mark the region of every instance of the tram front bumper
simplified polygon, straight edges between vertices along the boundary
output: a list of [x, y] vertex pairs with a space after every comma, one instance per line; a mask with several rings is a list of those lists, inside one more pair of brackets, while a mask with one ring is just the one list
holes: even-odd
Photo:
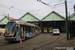
[[5, 37], [5, 40], [10, 41], [15, 41], [16, 39], [16, 37]]

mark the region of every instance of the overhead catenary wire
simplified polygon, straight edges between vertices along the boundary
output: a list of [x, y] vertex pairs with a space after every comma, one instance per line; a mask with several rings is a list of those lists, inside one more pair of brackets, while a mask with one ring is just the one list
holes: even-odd
[[18, 13], [23, 14], [25, 13], [15, 10], [10, 8], [10, 10], [12, 10]]
[[40, 0], [36, 0], [44, 4], [45, 5], [46, 5], [50, 7], [54, 10], [55, 9], [59, 11], [60, 12], [62, 12], [54, 7], [57, 5], [59, 5], [64, 3], [65, 5], [65, 2], [60, 3], [53, 6], [43, 2]]
[[17, 9], [19, 8], [14, 8], [14, 6], [9, 6], [1, 4], [0, 5], [1, 7], [2, 5], [6, 8], [7, 8], [11, 9], [9, 8], [15, 9], [21, 11], [25, 11], [27, 10]]
[[[10, 10], [10, 9], [21, 14], [24, 14], [25, 12], [35, 12], [35, 11], [39, 11], [39, 9], [36, 10], [32, 10], [32, 11], [26, 11], [26, 10], [22, 10], [22, 9], [14, 8], [14, 6], [11, 7], [10, 6], [3, 5], [5, 8], [8, 8]], [[0, 4], [0, 6], [3, 4]], [[9, 7], [10, 7], [10, 8]]]
[[[14, 11], [18, 13], [23, 14], [28, 11], [21, 10], [21, 9], [15, 8], [12, 5], [11, 7], [10, 6], [3, 5], [5, 7], [5, 9], [13, 10]], [[31, 14], [32, 12], [39, 11], [39, 9], [36, 10], [29, 11]], [[33, 14], [37, 16], [39, 15]], [[3, 4], [0, 4], [0, 6]], [[9, 7], [10, 7], [10, 8]], [[40, 16], [39, 16], [40, 17]], [[42, 18], [42, 17], [41, 17]]]
[[61, 2], [63, 3], [56, 4], [53, 6], [62, 5], [60, 4], [65, 4], [65, 2]]
[[[15, 9], [13, 5], [11, 8], [14, 9], [25, 12], [30, 12], [39, 11], [39, 9], [30, 11], [20, 9], [16, 8]], [[3, 5], [5, 7], [11, 9], [9, 7], [11, 6]], [[1, 3], [0, 6], [2, 5]]]
[[3, 12], [4, 16], [5, 14], [5, 12], [3, 6], [2, 0], [1, 1]]

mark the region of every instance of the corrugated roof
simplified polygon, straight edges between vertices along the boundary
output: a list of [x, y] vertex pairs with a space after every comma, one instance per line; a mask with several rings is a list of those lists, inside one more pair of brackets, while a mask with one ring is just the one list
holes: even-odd
[[[9, 18], [9, 19], [14, 20], [16, 20], [14, 18], [10, 17]], [[7, 17], [8, 17], [8, 16], [7, 15]]]
[[9, 18], [6, 16], [0, 20], [0, 25], [2, 25], [7, 24], [9, 20], [16, 20], [14, 18], [10, 17]]
[[25, 14], [20, 18], [19, 19], [19, 20], [28, 21], [39, 21], [39, 19], [30, 13], [28, 12]]
[[75, 13], [74, 13], [70, 16], [70, 20], [75, 20]]
[[65, 18], [56, 12], [54, 11], [53, 11], [50, 13], [41, 20], [42, 21], [64, 21], [65, 19]]

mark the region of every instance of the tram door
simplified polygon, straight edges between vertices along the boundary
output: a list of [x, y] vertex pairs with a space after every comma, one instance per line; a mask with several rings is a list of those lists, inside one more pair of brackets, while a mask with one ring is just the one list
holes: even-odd
[[17, 25], [16, 28], [16, 41], [19, 41], [20, 39], [20, 25]]
[[33, 37], [34, 35], [34, 26], [33, 28]]
[[21, 27], [21, 38], [23, 38], [23, 27]]

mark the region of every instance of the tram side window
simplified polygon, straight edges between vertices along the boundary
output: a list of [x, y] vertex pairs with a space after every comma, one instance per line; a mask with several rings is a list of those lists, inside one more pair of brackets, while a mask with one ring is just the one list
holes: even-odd
[[28, 33], [28, 30], [26, 25], [26, 33]]
[[17, 35], [19, 35], [19, 28], [17, 26]]
[[34, 27], [34, 32], [36, 32], [36, 27]]
[[32, 32], [32, 30], [30, 26], [26, 26], [25, 29], [26, 27], [26, 33], [28, 33]]
[[36, 33], [37, 32], [37, 28], [35, 28]]
[[31, 32], [31, 27], [29, 25], [29, 32]]
[[30, 32], [29, 31], [29, 27], [27, 25], [26, 27], [26, 33]]
[[25, 34], [26, 32], [26, 26], [22, 27], [25, 28], [23, 30]]
[[39, 31], [39, 28], [37, 28], [37, 31]]
[[33, 33], [33, 27], [31, 27], [31, 33]]
[[39, 32], [39, 28], [37, 28], [38, 33]]
[[34, 34], [35, 32], [35, 26], [34, 28]]

